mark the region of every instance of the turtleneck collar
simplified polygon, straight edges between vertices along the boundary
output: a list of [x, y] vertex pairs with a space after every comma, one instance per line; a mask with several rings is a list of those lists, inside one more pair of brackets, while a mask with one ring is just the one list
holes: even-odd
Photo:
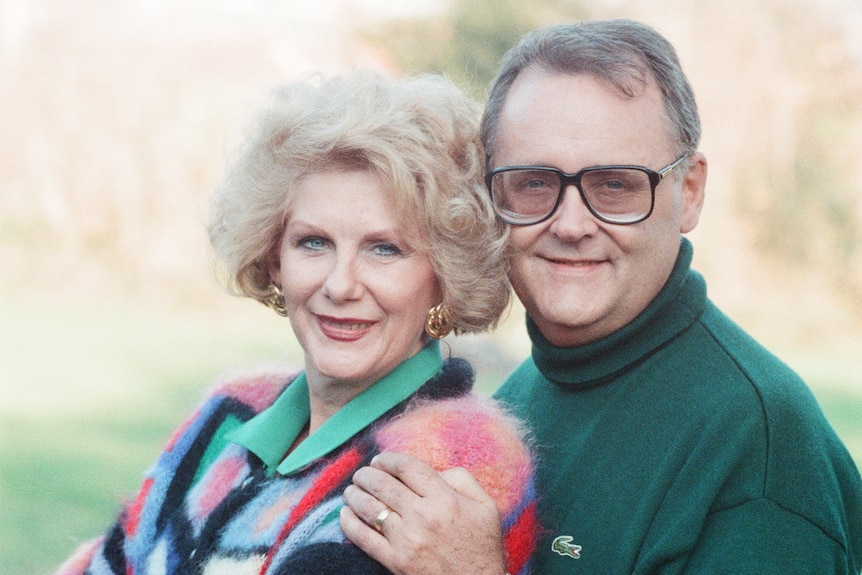
[[568, 348], [554, 346], [545, 339], [531, 318], [527, 316], [527, 328], [532, 344], [532, 357], [539, 371], [549, 380], [558, 385], [572, 389], [587, 389], [599, 386], [635, 366], [691, 325], [703, 311], [706, 301], [706, 286], [702, 277], [690, 269], [693, 252], [691, 244], [687, 239], [682, 238], [678, 257], [670, 277], [658, 295], [644, 311], [626, 326], [603, 338], [587, 344]]

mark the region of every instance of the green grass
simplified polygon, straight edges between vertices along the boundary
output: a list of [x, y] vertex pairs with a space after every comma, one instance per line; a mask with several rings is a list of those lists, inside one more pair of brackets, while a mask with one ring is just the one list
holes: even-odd
[[0, 385], [0, 574], [49, 574], [80, 543], [105, 531], [123, 499], [134, 495], [144, 470], [152, 463], [169, 436], [220, 372], [262, 363], [296, 362], [298, 357], [288, 325], [252, 302], [240, 302], [236, 308], [179, 312], [154, 306], [137, 308], [119, 303], [94, 303], [58, 302], [46, 308], [7, 294], [0, 300], [0, 362], [4, 373]]
[[[5, 294], [0, 299], [0, 420], [0, 574], [49, 574], [79, 543], [103, 532], [112, 520], [122, 500], [135, 494], [143, 471], [151, 464], [170, 434], [220, 372], [245, 366], [288, 360], [295, 364], [301, 357], [290, 334], [288, 323], [249, 301], [237, 301], [207, 309], [183, 310], [115, 302], [58, 302], [37, 306], [29, 300]], [[799, 359], [794, 366], [810, 381], [827, 415], [858, 461], [862, 461], [862, 370], [853, 363]], [[465, 355], [474, 355], [482, 390], [488, 393], [519, 358], [506, 358], [488, 338], [463, 338]]]
[[2, 424], [4, 435], [11, 430], [12, 445], [3, 450], [0, 477], [4, 486], [3, 511], [4, 518], [0, 531], [3, 552], [0, 567], [3, 573], [47, 573], [82, 539], [103, 532], [122, 498], [132, 493], [142, 471], [156, 455], [157, 446], [162, 440], [164, 421], [157, 423], [141, 418], [126, 417], [124, 421], [109, 417], [84, 422], [73, 418], [60, 418], [50, 421], [35, 422], [19, 418], [5, 419]]

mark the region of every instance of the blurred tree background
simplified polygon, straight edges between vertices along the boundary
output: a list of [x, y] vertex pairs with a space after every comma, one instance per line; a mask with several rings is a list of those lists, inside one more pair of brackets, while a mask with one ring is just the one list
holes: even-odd
[[[312, 72], [335, 73], [358, 66], [393, 74], [433, 71], [447, 74], [480, 101], [502, 55], [526, 31], [543, 24], [625, 16], [654, 25], [674, 43], [699, 99], [704, 127], [703, 149], [710, 161], [707, 202], [700, 225], [692, 234], [696, 266], [708, 279], [711, 297], [732, 317], [804, 375], [857, 461], [862, 461], [862, 211], [862, 7], [857, 0], [763, 0], [755, 3], [673, 0], [318, 0], [314, 2], [259, 0], [0, 0], [0, 453], [0, 573], [47, 573], [82, 540], [104, 530], [122, 497], [130, 495], [167, 436], [218, 373], [260, 363], [302, 361], [285, 322], [257, 304], [226, 296], [213, 278], [204, 231], [209, 191], [217, 184], [249, 112], [260, 95], [275, 84]], [[456, 338], [450, 345], [475, 361], [487, 392], [530, 351], [517, 305], [496, 335]]]
[[454, 0], [446, 5], [446, 9], [428, 16], [376, 22], [359, 30], [361, 37], [369, 43], [380, 46], [393, 60], [399, 70], [405, 73], [420, 73], [429, 72], [447, 75], [481, 101], [489, 84], [496, 73], [500, 57], [528, 31], [548, 23], [583, 20], [589, 16], [582, 3], [568, 0], [548, 0], [544, 2], [520, 2], [516, 0]]

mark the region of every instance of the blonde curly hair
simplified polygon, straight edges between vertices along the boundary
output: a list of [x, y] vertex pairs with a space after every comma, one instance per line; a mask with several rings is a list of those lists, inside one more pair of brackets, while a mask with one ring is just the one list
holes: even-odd
[[298, 181], [307, 174], [335, 169], [367, 169], [392, 191], [394, 207], [413, 248], [428, 254], [442, 288], [443, 300], [457, 332], [479, 332], [494, 326], [510, 301], [505, 254], [508, 228], [496, 219], [483, 180], [484, 156], [478, 132], [480, 110], [453, 82], [431, 75], [394, 79], [367, 72], [356, 72], [332, 78], [315, 77], [278, 88], [255, 118], [223, 184], [214, 192], [209, 237], [216, 255], [224, 266], [230, 291], [262, 301], [271, 295], [270, 264], [278, 260], [278, 248]]

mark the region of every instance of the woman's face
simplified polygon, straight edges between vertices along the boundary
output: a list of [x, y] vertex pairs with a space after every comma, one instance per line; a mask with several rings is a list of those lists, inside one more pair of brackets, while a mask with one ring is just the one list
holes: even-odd
[[280, 246], [280, 264], [269, 271], [273, 281], [282, 286], [292, 327], [305, 353], [309, 384], [317, 383], [347, 385], [348, 399], [367, 388], [423, 347], [424, 324], [428, 310], [441, 301], [441, 290], [428, 255], [412, 250], [405, 240], [405, 233], [395, 216], [390, 194], [377, 177], [365, 170], [331, 170], [305, 176], [295, 191]]

